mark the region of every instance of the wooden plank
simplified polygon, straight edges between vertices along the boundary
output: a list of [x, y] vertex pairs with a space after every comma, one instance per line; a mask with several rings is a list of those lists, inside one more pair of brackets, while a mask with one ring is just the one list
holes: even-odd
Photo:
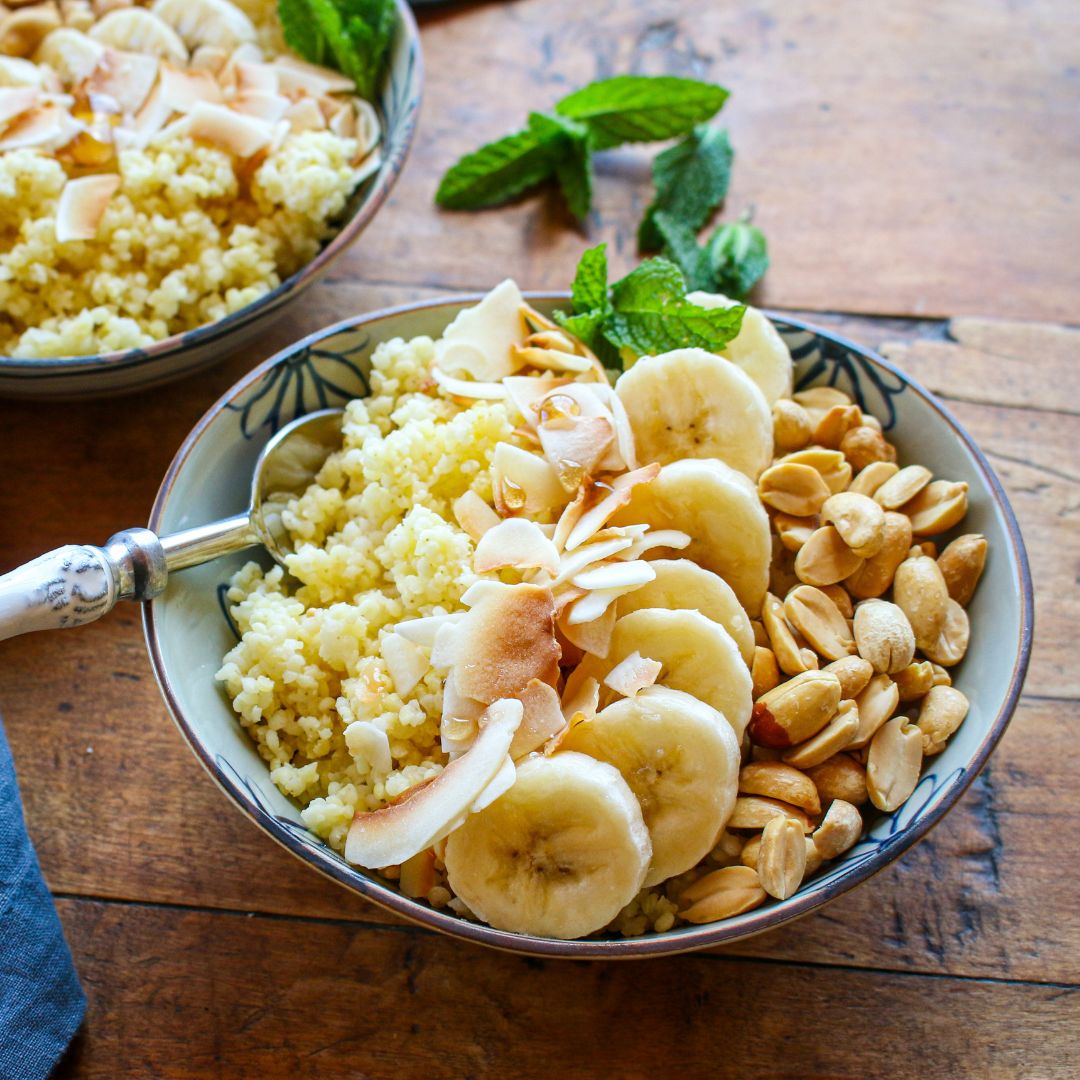
[[697, 956], [652, 961], [647, 965], [543, 962], [500, 955], [414, 930], [376, 928], [66, 901], [59, 908], [90, 998], [87, 1029], [58, 1074], [66, 1078], [297, 1078], [420, 1076], [430, 1078], [512, 1076], [526, 1080], [603, 1074], [634, 1079], [667, 1075], [750, 1078], [793, 1074], [839, 1078], [944, 1076], [1057, 1078], [1076, 1074], [1077, 988], [925, 977]]
[[774, 253], [762, 298], [773, 306], [922, 316], [971, 314], [1072, 321], [1080, 278], [1080, 218], [1069, 210], [1080, 179], [1080, 81], [1076, 80], [1077, 8], [1050, 0], [1017, 6], [1004, 0], [943, 4], [914, 0], [888, 6], [769, 1], [746, 7], [695, 0], [659, 9], [645, 0], [596, 7], [571, 0], [530, 0], [509, 5], [469, 5], [430, 17], [423, 29], [428, 84], [423, 117], [414, 152], [392, 202], [340, 273], [413, 281], [421, 265], [425, 281], [452, 287], [485, 288], [510, 273], [531, 287], [564, 286], [585, 243], [608, 240], [618, 269], [632, 265], [635, 225], [650, 194], [651, 147], [622, 149], [598, 163], [595, 213], [578, 232], [555, 197], [528, 198], [511, 207], [478, 215], [439, 213], [430, 205], [439, 176], [458, 156], [521, 126], [529, 109], [548, 109], [565, 92], [589, 80], [628, 70], [715, 78], [733, 91], [724, 113], [737, 153], [728, 217], [752, 205]]

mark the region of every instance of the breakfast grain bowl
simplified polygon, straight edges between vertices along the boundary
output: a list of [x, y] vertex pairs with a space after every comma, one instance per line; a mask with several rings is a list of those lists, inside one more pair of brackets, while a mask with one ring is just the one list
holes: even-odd
[[31, 396], [111, 391], [175, 377], [220, 357], [260, 330], [354, 241], [387, 196], [408, 151], [419, 103], [421, 75], [417, 32], [407, 5], [398, 4], [381, 75], [363, 90], [334, 67], [304, 61], [286, 46], [273, 0], [158, 0], [151, 4], [41, 0], [0, 16], [0, 393]]
[[[150, 525], [161, 531], [236, 511], [256, 452], [282, 422], [328, 404], [346, 405], [345, 446], [289, 515], [296, 546], [288, 574], [242, 557], [186, 572], [144, 610], [150, 655], [170, 709], [193, 750], [226, 792], [269, 834], [322, 872], [402, 915], [455, 935], [526, 954], [646, 957], [745, 938], [811, 911], [873, 874], [919, 839], [960, 797], [1002, 733], [1018, 696], [1030, 648], [1031, 596], [1023, 546], [1000, 485], [970, 439], [923, 389], [857, 346], [791, 320], [751, 312], [727, 359], [692, 353], [639, 360], [612, 392], [586, 351], [546, 322], [558, 299], [520, 298], [508, 283], [485, 300], [418, 305], [338, 325], [275, 358], [233, 388], [190, 435], [163, 484]], [[521, 361], [509, 374], [486, 355], [505, 348]]]

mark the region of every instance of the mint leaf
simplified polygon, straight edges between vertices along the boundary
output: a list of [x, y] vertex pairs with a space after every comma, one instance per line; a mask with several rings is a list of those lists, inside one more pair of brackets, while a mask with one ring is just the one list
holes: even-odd
[[595, 247], [586, 250], [579, 261], [572, 287], [572, 301], [574, 313], [583, 314], [596, 310], [606, 315], [611, 307], [608, 295], [608, 268], [606, 254], [606, 243], [601, 243]]
[[462, 158], [445, 173], [435, 196], [436, 202], [446, 208], [472, 210], [502, 203], [554, 174], [556, 163], [552, 145], [541, 140], [533, 130], [527, 129], [486, 145]]
[[639, 226], [638, 241], [640, 251], [656, 250], [662, 247], [662, 238], [655, 222], [655, 215], [661, 211], [666, 212], [670, 218], [696, 233], [708, 220], [724, 199], [729, 185], [733, 154], [726, 130], [700, 125], [681, 141], [658, 155], [654, 160], [652, 169], [656, 193]]
[[591, 207], [593, 178], [589, 130], [582, 124], [570, 119], [553, 114], [533, 112], [529, 117], [529, 128], [544, 142], [551, 146], [555, 163], [554, 172], [571, 213], [581, 221], [586, 217]]
[[692, 129], [694, 125], [709, 119], [721, 108], [729, 93], [721, 87], [693, 80], [670, 76], [644, 76], [624, 75], [593, 83], [563, 98], [556, 106], [556, 113], [583, 122], [588, 126], [596, 149], [606, 149], [626, 142], [662, 140], [684, 134]]
[[674, 263], [664, 258], [654, 258], [645, 260], [629, 274], [612, 286], [612, 303], [614, 308], [621, 311], [646, 310], [657, 310], [658, 306], [671, 300], [682, 299], [686, 293], [686, 281], [681, 271]]
[[715, 231], [706, 245], [704, 254], [707, 261], [711, 278], [711, 291], [719, 291], [733, 299], [743, 300], [768, 269], [769, 261], [766, 239], [761, 231], [745, 219], [735, 223], [724, 225]]
[[312, 17], [306, 0], [278, 0], [277, 9], [284, 36], [289, 47], [301, 57], [317, 64], [326, 64], [326, 40], [321, 34]]
[[653, 223], [661, 242], [663, 254], [678, 266], [686, 279], [688, 291], [701, 290], [710, 291], [714, 285], [707, 254], [697, 241], [696, 232], [665, 211], [660, 210], [655, 213]]

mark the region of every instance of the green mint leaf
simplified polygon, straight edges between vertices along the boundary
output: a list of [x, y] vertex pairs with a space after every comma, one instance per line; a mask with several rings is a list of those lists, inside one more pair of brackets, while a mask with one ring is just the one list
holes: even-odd
[[541, 140], [533, 130], [527, 129], [486, 145], [462, 158], [445, 173], [435, 196], [436, 202], [445, 208], [473, 210], [503, 203], [554, 174], [558, 147]]
[[711, 291], [713, 287], [713, 279], [707, 253], [697, 242], [696, 231], [690, 228], [666, 211], [657, 210], [653, 218], [653, 225], [660, 239], [664, 256], [676, 264], [686, 279], [688, 291], [701, 290]]
[[656, 193], [641, 222], [638, 235], [639, 251], [657, 250], [662, 247], [662, 238], [655, 224], [655, 215], [662, 210], [672, 219], [696, 233], [708, 220], [724, 199], [729, 185], [733, 153], [726, 131], [716, 128], [699, 126], [681, 141], [658, 155], [653, 162], [653, 176]]
[[584, 122], [588, 127], [596, 149], [606, 149], [626, 142], [662, 140], [686, 134], [697, 124], [709, 119], [721, 108], [729, 93], [722, 87], [689, 79], [670, 76], [644, 76], [624, 75], [593, 83], [563, 98], [556, 106], [556, 111], [563, 116]]
[[733, 299], [744, 300], [754, 285], [765, 273], [769, 264], [769, 259], [766, 239], [759, 229], [744, 220], [722, 226], [713, 233], [705, 247], [705, 253], [712, 279], [711, 291], [719, 291]]
[[307, 0], [278, 0], [277, 9], [284, 37], [288, 47], [302, 58], [317, 64], [325, 64], [325, 41], [313, 19]]
[[616, 311], [656, 311], [667, 302], [682, 299], [686, 293], [686, 281], [678, 266], [667, 259], [659, 257], [645, 260], [629, 274], [612, 285], [612, 304]]
[[566, 331], [580, 340], [595, 351], [595, 347], [602, 340], [601, 333], [601, 327], [608, 313], [597, 310], [575, 314], [558, 310], [553, 313], [553, 319]]
[[587, 216], [591, 207], [593, 178], [592, 165], [592, 150], [588, 129], [583, 125], [571, 119], [548, 113], [530, 113], [529, 128], [544, 142], [551, 146], [555, 162], [555, 175], [572, 214], [581, 221]]
[[572, 301], [574, 313], [580, 315], [592, 312], [599, 312], [604, 317], [610, 310], [610, 302], [608, 296], [608, 268], [606, 254], [606, 243], [602, 243], [594, 247], [586, 250], [579, 261], [572, 287]]

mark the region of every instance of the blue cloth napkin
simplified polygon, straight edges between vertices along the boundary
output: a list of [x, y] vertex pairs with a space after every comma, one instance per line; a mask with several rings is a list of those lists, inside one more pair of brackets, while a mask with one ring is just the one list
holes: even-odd
[[0, 1080], [45, 1080], [75, 1034], [83, 1018], [86, 1003], [53, 901], [42, 877], [37, 857], [26, 831], [12, 757], [0, 719]]

